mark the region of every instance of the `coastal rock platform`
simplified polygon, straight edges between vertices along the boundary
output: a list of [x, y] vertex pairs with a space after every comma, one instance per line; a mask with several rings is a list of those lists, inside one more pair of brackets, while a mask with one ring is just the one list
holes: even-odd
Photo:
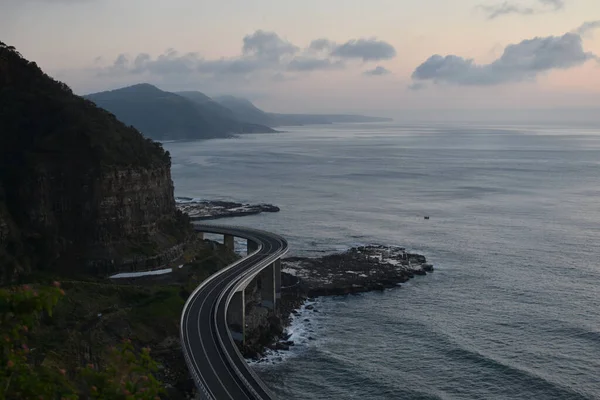
[[192, 198], [184, 197], [176, 197], [177, 208], [189, 216], [192, 221], [196, 221], [216, 219], [230, 217], [235, 217], [259, 214], [265, 212], [271, 213], [280, 211], [279, 207], [269, 204], [247, 204], [225, 201], [197, 200]]
[[[301, 323], [309, 325], [315, 313], [320, 313], [315, 298], [325, 296], [341, 296], [397, 288], [403, 283], [417, 275], [425, 275], [435, 270], [423, 255], [409, 252], [399, 246], [368, 245], [352, 248], [344, 252], [317, 257], [293, 257], [282, 260], [282, 298], [279, 304], [279, 312], [269, 320], [269, 324], [258, 330], [248, 330], [247, 335], [247, 343], [242, 350], [243, 355], [257, 363], [268, 363], [282, 358], [282, 351], [290, 350], [295, 344], [291, 337], [290, 325], [294, 319], [303, 319]], [[308, 340], [315, 340], [314, 336], [309, 336]]]
[[309, 297], [333, 295], [341, 295], [366, 292], [396, 287], [417, 275], [425, 275], [429, 272], [433, 272], [433, 266], [427, 263], [425, 256], [408, 252], [403, 247], [375, 245], [354, 247], [342, 253], [328, 255], [317, 258], [294, 257], [283, 259], [282, 271], [299, 278], [299, 284]]

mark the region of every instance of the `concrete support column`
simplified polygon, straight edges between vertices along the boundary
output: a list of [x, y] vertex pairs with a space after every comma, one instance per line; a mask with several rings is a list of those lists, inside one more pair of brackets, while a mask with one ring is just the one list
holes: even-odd
[[227, 311], [227, 322], [232, 333], [232, 337], [236, 340], [245, 344], [245, 297], [244, 290], [236, 292], [232, 298]]
[[250, 254], [258, 249], [258, 245], [256, 242], [249, 240], [247, 240], [247, 254]]
[[277, 259], [273, 264], [274, 273], [275, 277], [275, 289], [276, 299], [280, 299], [281, 297], [281, 259]]
[[197, 236], [198, 236], [199, 240], [204, 240], [204, 232], [196, 232]]
[[261, 306], [274, 310], [276, 307], [276, 298], [277, 300], [275, 289], [276, 282], [275, 275], [275, 268], [273, 263], [262, 270], [258, 276], [260, 280], [261, 299], [262, 299]]
[[229, 250], [233, 251], [235, 250], [234, 241], [234, 236], [225, 234], [227, 235], [224, 235], [224, 244]]

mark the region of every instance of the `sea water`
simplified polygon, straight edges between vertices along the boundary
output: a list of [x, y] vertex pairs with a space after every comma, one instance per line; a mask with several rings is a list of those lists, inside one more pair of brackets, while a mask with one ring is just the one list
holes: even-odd
[[317, 313], [304, 310], [291, 326], [296, 344], [289, 352], [252, 366], [281, 399], [596, 399], [600, 397], [600, 130], [593, 127], [559, 125], [407, 124], [395, 123], [291, 127], [281, 134], [245, 135], [235, 139], [166, 143], [165, 148], [171, 152], [176, 195], [200, 198], [272, 203], [281, 207], [281, 212], [218, 221], [274, 231], [288, 238], [293, 256], [317, 256], [368, 243], [400, 245], [425, 255], [435, 266], [436, 272], [412, 280], [398, 289], [355, 296], [316, 299]]

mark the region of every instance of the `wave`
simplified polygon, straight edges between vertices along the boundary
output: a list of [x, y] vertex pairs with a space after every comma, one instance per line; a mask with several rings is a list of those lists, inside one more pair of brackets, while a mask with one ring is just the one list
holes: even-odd
[[301, 307], [296, 314], [292, 314], [290, 324], [286, 331], [289, 336], [288, 340], [294, 342], [294, 346], [290, 346], [290, 350], [285, 351], [275, 350], [267, 350], [264, 357], [258, 360], [246, 360], [251, 365], [257, 367], [268, 367], [288, 360], [288, 359], [296, 357], [306, 352], [308, 346], [312, 344], [316, 344], [318, 337], [316, 330], [317, 326], [315, 319], [315, 312], [306, 308], [308, 306], [319, 308], [319, 301], [307, 301]]

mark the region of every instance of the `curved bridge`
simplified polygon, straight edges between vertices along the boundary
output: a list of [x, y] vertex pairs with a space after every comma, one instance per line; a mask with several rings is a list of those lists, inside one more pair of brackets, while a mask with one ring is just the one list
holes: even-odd
[[202, 398], [211, 400], [232, 399], [274, 399], [273, 394], [247, 364], [238, 349], [234, 340], [243, 341], [245, 326], [245, 302], [244, 289], [254, 279], [260, 276], [263, 301], [266, 307], [275, 308], [281, 285], [280, 266], [280, 259], [288, 250], [288, 244], [284, 238], [268, 232], [247, 228], [210, 225], [195, 225], [196, 231], [224, 235], [225, 245], [233, 249], [233, 237], [239, 237], [248, 240], [248, 255], [208, 278], [191, 294], [182, 311], [180, 331], [182, 347], [186, 362]]

